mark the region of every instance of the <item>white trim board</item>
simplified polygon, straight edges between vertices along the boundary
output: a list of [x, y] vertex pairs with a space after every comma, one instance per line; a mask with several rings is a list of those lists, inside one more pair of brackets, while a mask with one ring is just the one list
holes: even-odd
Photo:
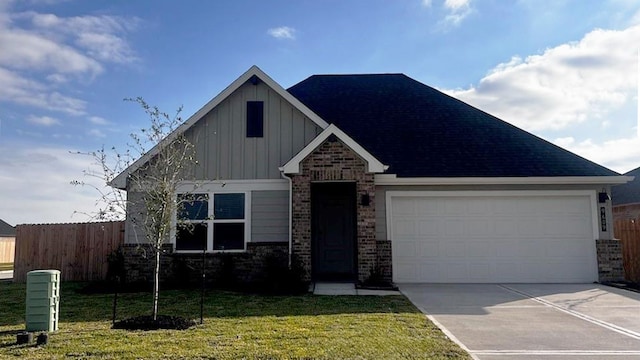
[[223, 180], [201, 181], [186, 181], [179, 184], [176, 191], [180, 193], [191, 192], [232, 192], [255, 191], [289, 191], [289, 184], [287, 180], [281, 179], [257, 179], [255, 180]]
[[300, 163], [326, 140], [330, 135], [334, 135], [340, 139], [348, 147], [367, 162], [367, 172], [374, 173], [382, 173], [389, 167], [383, 164], [370, 153], [340, 129], [334, 124], [332, 124], [327, 127], [296, 155], [283, 166], [278, 169], [285, 174], [298, 174], [300, 171]]
[[535, 185], [542, 185], [546, 184], [555, 185], [568, 184], [572, 185], [583, 184], [596, 184], [600, 185], [611, 184], [623, 184], [633, 180], [634, 176], [590, 176], [544, 177], [418, 177], [398, 178], [396, 174], [375, 174], [375, 185], [505, 185], [512, 184]]
[[175, 139], [179, 135], [183, 133], [214, 108], [254, 76], [258, 77], [262, 81], [268, 86], [299, 110], [307, 117], [323, 129], [327, 128], [329, 124], [311, 110], [292, 95], [260, 69], [254, 65], [190, 117], [174, 131], [161, 141], [113, 179], [108, 185], [121, 189], [125, 189], [127, 177], [145, 163], [158, 152], [160, 148], [165, 146]]

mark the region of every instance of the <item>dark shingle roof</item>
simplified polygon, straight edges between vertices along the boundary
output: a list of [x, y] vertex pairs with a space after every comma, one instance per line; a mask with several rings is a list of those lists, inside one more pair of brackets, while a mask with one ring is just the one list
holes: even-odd
[[390, 168], [386, 173], [394, 173], [402, 177], [515, 177], [538, 176], [615, 176], [619, 174], [567, 151], [439, 91], [401, 74], [371, 74], [367, 75], [314, 75], [288, 89], [290, 93], [329, 123], [333, 123], [345, 132]]
[[634, 180], [625, 184], [619, 185], [612, 187], [612, 204], [615, 205], [629, 204], [636, 203], [640, 203], [640, 167], [623, 174], [626, 176], [633, 176], [636, 178]]
[[16, 232], [15, 228], [4, 221], [0, 219], [0, 236], [15, 236]]

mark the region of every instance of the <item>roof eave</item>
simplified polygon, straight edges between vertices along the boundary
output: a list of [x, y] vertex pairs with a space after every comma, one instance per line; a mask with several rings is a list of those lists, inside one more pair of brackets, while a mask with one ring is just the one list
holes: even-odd
[[394, 174], [375, 174], [375, 185], [510, 185], [514, 184], [539, 185], [608, 185], [623, 184], [633, 180], [633, 176], [569, 176], [547, 177], [398, 177]]

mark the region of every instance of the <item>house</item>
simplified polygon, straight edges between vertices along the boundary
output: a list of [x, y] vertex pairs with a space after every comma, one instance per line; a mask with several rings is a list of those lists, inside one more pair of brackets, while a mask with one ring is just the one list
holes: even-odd
[[640, 218], [640, 167], [623, 174], [626, 176], [633, 177], [635, 179], [627, 183], [615, 186], [612, 189], [612, 194], [613, 214], [614, 220], [623, 219], [632, 219], [636, 220]]
[[0, 263], [14, 263], [15, 245], [16, 229], [12, 226], [1, 219], [0, 220]]
[[[210, 216], [189, 218], [195, 228], [192, 232], [172, 235], [163, 264], [182, 263], [197, 268], [204, 249], [207, 266], [221, 268], [220, 262], [233, 261], [233, 272], [221, 273], [247, 280], [260, 276], [266, 257], [278, 255], [297, 263], [304, 270], [306, 280], [364, 282], [376, 276], [393, 282], [457, 282], [464, 283], [531, 282], [559, 283], [596, 281], [622, 277], [621, 250], [612, 233], [611, 185], [626, 183], [630, 179], [554, 145], [467, 104], [401, 74], [314, 75], [286, 90], [254, 65], [186, 121], [178, 130], [196, 144], [198, 162], [192, 183], [186, 183], [180, 191], [193, 188], [195, 182]], [[150, 264], [134, 253], [135, 231], [129, 221], [126, 233], [128, 274], [135, 279], [151, 273]], [[112, 185], [129, 191], [127, 177], [154, 155], [156, 147], [113, 180]]]

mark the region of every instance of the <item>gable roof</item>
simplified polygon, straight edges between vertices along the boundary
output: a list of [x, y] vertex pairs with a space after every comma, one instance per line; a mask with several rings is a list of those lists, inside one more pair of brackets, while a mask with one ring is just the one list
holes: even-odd
[[640, 167], [639, 167], [624, 174], [626, 176], [634, 176], [635, 179], [625, 184], [619, 185], [612, 187], [612, 203], [614, 206], [617, 205], [627, 204], [640, 203]]
[[244, 84], [250, 81], [255, 81], [255, 77], [266, 84], [316, 124], [323, 129], [330, 125], [321, 118], [288, 92], [259, 68], [254, 65], [216, 96], [190, 117], [172, 133], [137, 160], [110, 182], [110, 185], [120, 189], [125, 189], [127, 177], [154, 156], [161, 148], [175, 139], [178, 135], [182, 134]]
[[384, 165], [366, 150], [336, 126], [337, 125], [331, 124], [321, 133], [317, 136], [306, 146], [284, 165], [279, 170], [286, 174], [294, 174], [299, 173], [299, 166], [301, 162], [328, 138], [332, 135], [343, 141], [343, 143], [363, 159], [367, 164], [367, 171], [373, 173], [383, 173], [388, 167]]
[[16, 235], [16, 231], [15, 227], [12, 226], [4, 221], [0, 219], [0, 236], [6, 236], [10, 237]]
[[387, 173], [396, 174], [400, 177], [549, 177], [620, 176], [617, 173], [561, 148], [437, 90], [401, 74], [366, 74], [362, 75], [314, 75], [288, 89], [294, 96], [329, 123], [335, 124], [383, 163], [390, 166]]

